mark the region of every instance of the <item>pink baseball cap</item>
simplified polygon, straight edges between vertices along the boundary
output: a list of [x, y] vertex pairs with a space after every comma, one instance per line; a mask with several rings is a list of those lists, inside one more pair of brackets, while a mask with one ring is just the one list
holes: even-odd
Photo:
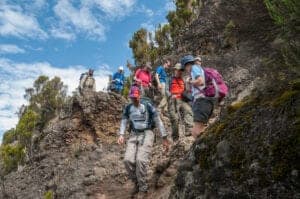
[[132, 98], [136, 98], [140, 97], [140, 89], [136, 86], [132, 86], [130, 90], [130, 92], [129, 97]]

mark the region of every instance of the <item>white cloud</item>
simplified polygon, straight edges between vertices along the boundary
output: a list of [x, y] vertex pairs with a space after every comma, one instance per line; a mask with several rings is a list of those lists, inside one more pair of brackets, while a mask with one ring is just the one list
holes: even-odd
[[89, 2], [92, 2], [97, 5], [98, 5], [101, 10], [109, 17], [116, 18], [122, 17], [126, 15], [131, 12], [136, 1], [137, 0], [100, 0], [102, 1], [96, 0], [92, 0]]
[[149, 17], [152, 17], [154, 14], [153, 10], [152, 10], [148, 8], [144, 5], [143, 5], [138, 9], [140, 13], [144, 13], [145, 14]]
[[[68, 86], [68, 93], [71, 94], [78, 86], [80, 74], [88, 70], [88, 68], [83, 66], [70, 66], [66, 68], [61, 68], [53, 66], [47, 62], [29, 63], [19, 63], [6, 59], [0, 58], [0, 127], [0, 133], [4, 131], [14, 127], [18, 120], [16, 113], [21, 105], [27, 102], [22, 98], [25, 93], [25, 88], [32, 87], [34, 80], [39, 76], [43, 74], [52, 78], [56, 76], [60, 77], [64, 83], [64, 84]], [[107, 87], [108, 78], [108, 74], [111, 74], [111, 71], [109, 71], [107, 65], [103, 65], [96, 68], [94, 75], [96, 82], [96, 87], [97, 91], [101, 91]]]
[[84, 6], [80, 8], [76, 8], [70, 1], [66, 0], [59, 0], [55, 6], [54, 11], [59, 20], [59, 24], [50, 31], [54, 37], [70, 40], [75, 38], [74, 30], [77, 34], [82, 32], [93, 38], [100, 40], [105, 40], [105, 28], [100, 21], [100, 20], [95, 17], [88, 6]]
[[47, 38], [47, 33], [45, 32], [41, 29], [39, 24], [35, 17], [29, 14], [24, 13], [23, 9], [19, 6], [15, 5], [9, 5], [4, 1], [5, 2], [0, 2], [0, 35], [7, 36], [25, 37], [32, 38], [38, 38], [43, 39]]
[[176, 10], [176, 5], [175, 5], [173, 0], [168, 0], [168, 1], [165, 5], [165, 10], [168, 11], [172, 11]]
[[75, 40], [76, 36], [76, 34], [75, 34], [70, 31], [66, 30], [66, 28], [62, 29], [61, 27], [59, 28], [54, 28], [50, 30], [52, 35], [53, 36], [57, 38], [68, 40], [68, 41]]
[[[116, 19], [119, 19], [125, 16], [132, 11], [133, 7], [135, 3], [135, 0], [100, 0], [81, 0], [76, 4], [69, 0], [58, 0], [57, 4], [54, 7], [54, 12], [58, 20], [55, 24], [50, 31], [54, 37], [69, 40], [75, 40], [77, 33], [83, 33], [87, 35], [89, 39], [94, 39], [102, 41], [105, 40], [105, 33], [108, 28], [105, 24]], [[152, 10], [147, 10], [150, 15]]]
[[8, 44], [0, 44], [0, 54], [14, 54], [21, 53], [25, 53], [25, 50], [21, 48], [17, 47], [19, 46]]

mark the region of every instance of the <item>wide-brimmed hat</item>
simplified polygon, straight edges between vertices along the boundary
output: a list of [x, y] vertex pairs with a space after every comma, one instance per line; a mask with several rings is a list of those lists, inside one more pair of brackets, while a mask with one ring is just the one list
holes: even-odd
[[123, 71], [124, 69], [124, 67], [123, 66], [119, 66], [118, 69], [119, 70]]
[[192, 62], [196, 61], [195, 60], [193, 56], [191, 55], [187, 55], [185, 56], [181, 59], [181, 63], [182, 67], [185, 67], [186, 64]]

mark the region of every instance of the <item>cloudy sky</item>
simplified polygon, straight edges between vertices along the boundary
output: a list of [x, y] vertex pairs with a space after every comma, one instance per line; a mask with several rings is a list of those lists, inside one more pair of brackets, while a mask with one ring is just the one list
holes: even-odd
[[95, 69], [95, 73], [97, 90], [102, 90], [107, 84], [108, 75], [116, 71], [118, 66], [125, 65], [128, 58], [133, 63], [131, 50], [127, 45], [135, 31], [142, 27], [153, 31], [158, 24], [167, 22], [165, 16], [169, 10], [174, 9], [174, 5], [171, 0], [55, 0], [0, 0], [0, 139], [5, 130], [15, 127], [18, 120], [16, 113], [19, 107], [26, 102], [23, 98], [25, 88], [31, 87], [35, 79], [42, 74], [52, 77], [57, 76], [61, 77], [64, 83], [68, 85], [70, 94], [77, 86], [80, 74], [90, 68]]

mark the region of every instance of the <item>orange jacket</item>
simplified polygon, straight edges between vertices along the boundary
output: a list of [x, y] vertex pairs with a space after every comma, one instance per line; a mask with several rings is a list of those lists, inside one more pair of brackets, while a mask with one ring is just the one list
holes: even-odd
[[171, 94], [176, 96], [175, 97], [175, 98], [180, 99], [182, 98], [182, 93], [183, 93], [185, 89], [185, 85], [184, 80], [180, 77], [173, 77], [171, 80], [169, 89]]

